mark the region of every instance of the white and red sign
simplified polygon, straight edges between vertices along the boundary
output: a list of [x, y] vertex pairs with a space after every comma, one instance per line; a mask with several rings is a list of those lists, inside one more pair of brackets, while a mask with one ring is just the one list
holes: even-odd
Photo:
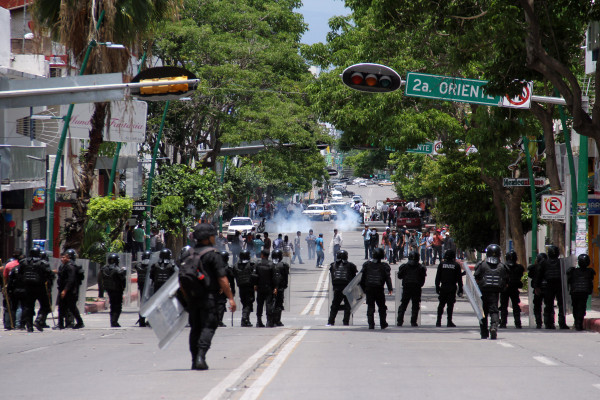
[[433, 150], [432, 154], [435, 155], [445, 154], [444, 153], [443, 148], [442, 141], [434, 141]]
[[502, 107], [514, 108], [523, 109], [528, 109], [530, 108], [533, 86], [533, 82], [528, 82], [526, 86], [524, 86], [521, 94], [513, 98], [509, 98], [508, 95], [503, 96], [502, 101]]
[[563, 195], [543, 195], [542, 198], [540, 218], [548, 220], [564, 220], [566, 217], [566, 212], [565, 199]]

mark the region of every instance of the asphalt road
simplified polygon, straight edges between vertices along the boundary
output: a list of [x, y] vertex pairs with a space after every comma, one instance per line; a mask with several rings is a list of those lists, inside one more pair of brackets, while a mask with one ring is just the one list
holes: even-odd
[[[455, 309], [456, 328], [434, 327], [437, 302], [433, 287], [435, 268], [429, 268], [427, 282], [424, 289], [420, 327], [395, 327], [394, 296], [387, 296], [389, 329], [368, 331], [366, 320], [366, 305], [358, 309], [351, 326], [326, 326], [328, 309], [326, 270], [315, 268], [314, 260], [305, 260], [305, 264], [293, 264], [291, 283], [291, 308], [283, 314], [284, 328], [240, 328], [240, 311], [234, 314], [234, 327], [219, 328], [208, 356], [209, 371], [191, 371], [187, 340], [189, 329], [184, 330], [169, 348], [160, 351], [151, 329], [134, 327], [138, 311], [133, 307], [126, 309], [120, 321], [123, 328], [109, 328], [108, 312], [83, 316], [87, 328], [78, 331], [0, 332], [0, 399], [257, 399], [357, 399], [378, 398], [441, 399], [487, 399], [596, 397], [600, 394], [600, 335], [586, 332], [514, 329], [509, 318], [509, 329], [499, 331], [498, 340], [480, 340], [477, 321], [467, 301], [460, 299]], [[345, 248], [359, 268], [363, 261], [364, 252], [359, 228], [342, 231]], [[333, 222], [312, 222], [313, 229], [323, 231], [328, 243]], [[379, 196], [378, 188], [367, 187], [372, 196]], [[333, 261], [328, 250], [326, 263]], [[224, 320], [230, 325], [230, 313]], [[336, 321], [341, 324], [341, 313]], [[523, 327], [528, 325], [524, 316]]]

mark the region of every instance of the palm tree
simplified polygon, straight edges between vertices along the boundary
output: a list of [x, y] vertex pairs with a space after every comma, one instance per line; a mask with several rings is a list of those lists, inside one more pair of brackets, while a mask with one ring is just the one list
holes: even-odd
[[[95, 74], [125, 72], [131, 59], [131, 52], [140, 54], [143, 38], [148, 37], [153, 25], [168, 15], [174, 15], [182, 0], [35, 0], [33, 6], [33, 17], [40, 34], [45, 31], [51, 35], [52, 39], [64, 45], [68, 56], [77, 64], [81, 65], [85, 52], [90, 41], [119, 43], [125, 46], [126, 50], [117, 50], [95, 45], [90, 55], [84, 74]], [[107, 118], [110, 118], [110, 102], [96, 103], [92, 117], [88, 148], [73, 166], [76, 183], [77, 200], [73, 207], [73, 218], [67, 227], [65, 247], [79, 249], [82, 243], [88, 202], [95, 177], [95, 167]], [[96, 26], [102, 11], [105, 15], [97, 32]]]

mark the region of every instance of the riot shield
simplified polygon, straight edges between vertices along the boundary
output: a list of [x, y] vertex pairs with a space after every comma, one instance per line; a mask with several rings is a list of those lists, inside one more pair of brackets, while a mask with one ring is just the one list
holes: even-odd
[[288, 276], [288, 285], [284, 292], [283, 306], [284, 310], [282, 311], [290, 312], [291, 310], [291, 287], [292, 275], [291, 272]]
[[564, 314], [572, 314], [572, 303], [571, 298], [569, 294], [568, 288], [566, 271], [572, 266], [576, 266], [576, 257], [573, 255], [567, 256], [569, 257], [560, 258], [561, 278], [562, 287], [563, 303]]
[[61, 263], [59, 258], [49, 257], [49, 262], [51, 270], [54, 272], [55, 279], [53, 281], [52, 286], [49, 290], [51, 299], [52, 300], [51, 305], [51, 309], [53, 313], [57, 305], [58, 293], [58, 289], [57, 285], [58, 279], [58, 269]]
[[79, 311], [83, 314], [85, 314], [85, 306], [87, 287], [87, 281], [89, 270], [89, 260], [85, 259], [77, 259], [74, 263], [75, 265], [79, 265], [83, 268], [84, 274], [84, 278], [79, 288], [79, 294], [77, 304]]
[[150, 279], [150, 266], [158, 262], [159, 258], [159, 252], [154, 252], [151, 257], [146, 272], [146, 276], [144, 290], [141, 296], [140, 309], [144, 304], [154, 293], [153, 285]]
[[482, 295], [480, 290], [475, 280], [472, 272], [466, 263], [462, 263], [461, 268], [465, 271], [466, 275], [466, 281], [464, 285], [463, 289], [479, 321], [483, 320], [483, 309], [481, 297]]
[[[126, 268], [126, 287], [124, 288], [123, 299], [123, 306], [126, 307], [131, 305], [131, 295], [132, 287], [131, 283], [132, 265], [132, 257], [131, 253], [116, 253], [119, 257], [119, 266]], [[113, 253], [107, 253], [105, 259], [105, 264], [108, 264], [108, 257]]]
[[[402, 282], [398, 277], [396, 272], [395, 287], [395, 309], [396, 321], [397, 321], [399, 306], [400, 308], [403, 291]], [[412, 302], [407, 308], [405, 312], [405, 320], [406, 318], [406, 313], [412, 313]], [[419, 311], [417, 321], [418, 325], [421, 325], [421, 309], [419, 306]]]
[[160, 349], [165, 349], [181, 332], [185, 327], [188, 321], [188, 313], [186, 312], [176, 296], [179, 286], [178, 274], [174, 274], [165, 283], [150, 299], [144, 303], [140, 310], [140, 315], [146, 318], [159, 341], [158, 345]]
[[344, 294], [348, 300], [351, 308], [353, 315], [364, 301], [365, 297], [364, 292], [360, 286], [360, 282], [362, 277], [362, 270], [356, 276], [346, 287], [343, 291], [343, 295]]
[[534, 311], [534, 306], [533, 302], [534, 296], [534, 290], [532, 286], [532, 280], [529, 276], [528, 279], [528, 289], [527, 293], [528, 297], [529, 311], [528, 315], [529, 323], [529, 328], [535, 328], [536, 326]]

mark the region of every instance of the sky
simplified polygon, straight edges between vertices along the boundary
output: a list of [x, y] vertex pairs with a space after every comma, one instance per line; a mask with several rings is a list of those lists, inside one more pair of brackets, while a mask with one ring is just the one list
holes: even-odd
[[329, 31], [328, 20], [332, 17], [338, 15], [346, 15], [350, 13], [350, 10], [345, 8], [343, 0], [303, 0], [303, 6], [297, 11], [304, 15], [304, 20], [308, 25], [308, 30], [302, 37], [301, 42], [307, 44], [313, 44], [319, 42], [326, 42], [326, 36]]

